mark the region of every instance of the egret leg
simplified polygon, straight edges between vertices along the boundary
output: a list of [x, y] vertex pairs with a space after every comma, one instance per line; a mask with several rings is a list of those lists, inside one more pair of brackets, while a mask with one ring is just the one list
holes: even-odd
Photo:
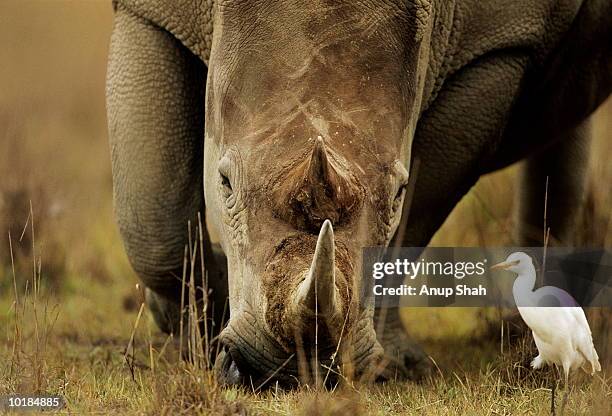
[[553, 381], [551, 389], [551, 415], [554, 416], [555, 416], [555, 397], [556, 383], [557, 382]]
[[564, 392], [562, 401], [561, 406], [560, 414], [563, 415], [569, 394], [569, 390], [567, 387], [565, 392]]
[[564, 366], [564, 370], [565, 382], [564, 386], [565, 388], [565, 392], [564, 392], [562, 401], [560, 414], [563, 415], [564, 413], [565, 408], [570, 391], [569, 385], [568, 382], [569, 370], [569, 366]]

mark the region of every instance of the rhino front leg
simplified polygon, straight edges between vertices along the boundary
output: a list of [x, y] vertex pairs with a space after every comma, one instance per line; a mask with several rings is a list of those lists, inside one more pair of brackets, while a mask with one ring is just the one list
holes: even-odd
[[[130, 261], [134, 269], [149, 290], [147, 298], [158, 324], [165, 331], [175, 331], [179, 310], [184, 247], [188, 240], [188, 222], [197, 225], [197, 214], [204, 211], [202, 176], [204, 119], [203, 102], [207, 67], [168, 32], [135, 15], [120, 5], [117, 9], [110, 53], [107, 84], [107, 102], [113, 177], [115, 211], [121, 235]], [[219, 251], [216, 264], [207, 239], [205, 249], [210, 291], [214, 291], [215, 309], [209, 316], [221, 317], [227, 292], [224, 257]]]
[[382, 346], [385, 352], [385, 357], [389, 362], [387, 377], [397, 380], [419, 380], [428, 374], [431, 368], [431, 363], [427, 355], [421, 346], [409, 336], [406, 329], [401, 320], [398, 308], [380, 308], [375, 310], [374, 322], [378, 340]]

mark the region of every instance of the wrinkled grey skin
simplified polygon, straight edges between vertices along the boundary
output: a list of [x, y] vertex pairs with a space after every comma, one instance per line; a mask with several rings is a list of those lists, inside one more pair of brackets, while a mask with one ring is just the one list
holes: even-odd
[[[335, 232], [338, 285], [357, 291], [361, 247], [399, 243], [406, 246], [425, 246], [459, 200], [482, 175], [525, 159], [518, 194], [518, 244], [538, 244], [546, 178], [550, 177], [548, 224], [555, 239], [567, 242], [583, 196], [589, 141], [589, 116], [610, 93], [612, 68], [610, 51], [612, 5], [609, 0], [324, 1], [222, 0], [118, 0], [109, 62], [107, 95], [116, 216], [131, 264], [148, 288], [148, 303], [162, 329], [176, 333], [187, 222], [195, 223], [206, 202], [207, 231], [219, 237], [218, 245], [205, 234], [205, 260], [208, 274], [210, 337], [219, 333], [227, 297], [230, 321], [219, 339], [227, 353], [218, 359], [221, 378], [230, 383], [265, 379], [279, 367], [275, 379], [289, 382], [299, 376], [298, 347], [311, 357], [313, 315], [302, 315], [286, 307], [309, 266], [323, 219], [330, 218]], [[356, 375], [388, 363], [378, 377], [409, 377], [420, 371], [425, 358], [408, 340], [395, 309], [387, 311], [385, 325], [375, 325], [374, 311], [354, 297], [338, 297], [342, 310], [349, 318], [344, 336]], [[317, 152], [335, 168], [318, 186], [294, 173]], [[351, 195], [326, 190], [308, 210], [291, 199], [291, 195], [315, 195], [322, 183], [349, 185]], [[318, 358], [326, 363], [334, 349], [333, 324], [322, 321]], [[415, 191], [408, 211], [401, 212], [410, 168]], [[313, 150], [318, 135], [324, 150]]]

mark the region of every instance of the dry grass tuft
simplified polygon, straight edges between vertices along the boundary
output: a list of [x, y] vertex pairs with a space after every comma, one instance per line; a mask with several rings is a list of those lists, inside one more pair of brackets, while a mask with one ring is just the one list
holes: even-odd
[[25, 271], [32, 270], [31, 259], [34, 255], [34, 232], [27, 232], [28, 227], [35, 231], [35, 235], [38, 245], [36, 249], [45, 253], [44, 269], [38, 266], [42, 283], [55, 289], [59, 289], [67, 269], [65, 247], [53, 236], [52, 229], [61, 209], [59, 205], [51, 198], [44, 185], [46, 181], [36, 175], [35, 162], [29, 158], [22, 139], [15, 128], [9, 123], [6, 129], [0, 133], [0, 202], [0, 275], [0, 289], [6, 289], [12, 272], [7, 266], [13, 263], [16, 270], [18, 288], [23, 289], [32, 274]]
[[247, 415], [247, 408], [242, 399], [228, 400], [223, 393], [209, 370], [205, 371], [196, 368], [191, 364], [184, 362], [171, 369], [158, 374], [153, 381], [152, 400], [153, 405], [147, 413], [152, 414], [165, 414], [169, 415], [184, 414]]
[[304, 405], [298, 414], [304, 416], [341, 416], [346, 415], [359, 416], [364, 414], [364, 405], [360, 397], [356, 392], [351, 391], [342, 390], [333, 395], [322, 394], [315, 392], [304, 395], [303, 399]]
[[48, 342], [52, 334], [53, 327], [58, 317], [58, 309], [49, 303], [49, 298], [41, 292], [41, 262], [35, 251], [35, 231], [33, 214], [30, 210], [29, 228], [23, 230], [24, 236], [27, 232], [31, 236], [32, 246], [30, 256], [31, 278], [25, 279], [25, 286], [21, 295], [17, 282], [17, 278], [12, 240], [9, 235], [9, 256], [11, 263], [11, 271], [13, 286], [13, 301], [9, 312], [12, 316], [10, 328], [13, 332], [9, 336], [11, 352], [7, 365], [2, 369], [7, 373], [0, 384], [0, 391], [4, 390], [4, 394], [17, 391], [38, 394], [45, 393], [50, 386], [52, 380], [57, 379], [57, 372], [51, 367], [48, 352]]

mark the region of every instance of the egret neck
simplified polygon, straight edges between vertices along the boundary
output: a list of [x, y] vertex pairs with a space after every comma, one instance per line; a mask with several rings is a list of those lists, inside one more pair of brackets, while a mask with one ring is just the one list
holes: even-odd
[[537, 305], [533, 291], [536, 281], [536, 270], [531, 261], [527, 262], [521, 262], [517, 271], [518, 275], [513, 284], [513, 294], [517, 307], [533, 306]]

